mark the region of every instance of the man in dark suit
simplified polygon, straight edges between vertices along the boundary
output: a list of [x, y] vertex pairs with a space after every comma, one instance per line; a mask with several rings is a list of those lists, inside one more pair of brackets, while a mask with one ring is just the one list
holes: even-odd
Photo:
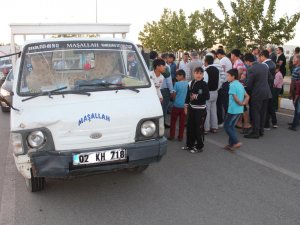
[[277, 50], [277, 59], [276, 64], [280, 65], [280, 72], [282, 73], [283, 77], [286, 75], [286, 58], [284, 54], [284, 49], [282, 47], [278, 47]]
[[272, 95], [272, 99], [269, 99], [267, 112], [266, 114], [266, 118], [265, 129], [270, 129], [270, 119], [272, 119], [272, 122], [273, 128], [277, 128], [277, 118], [275, 110], [276, 102], [278, 106], [278, 95], [276, 95], [274, 87], [275, 72], [276, 68], [276, 64], [270, 59], [269, 58], [269, 53], [267, 50], [263, 50], [260, 54], [260, 62], [267, 65], [270, 73], [272, 76], [269, 80], [270, 83], [269, 84]]
[[275, 53], [275, 47], [271, 45], [267, 48], [267, 49], [269, 53], [269, 57], [276, 65], [277, 57]]
[[248, 134], [243, 136], [246, 138], [258, 138], [264, 134], [264, 128], [266, 116], [266, 113], [268, 105], [268, 101], [272, 96], [269, 84], [271, 77], [268, 66], [267, 65], [256, 62], [254, 57], [251, 53], [247, 53], [244, 57], [245, 62], [249, 67], [247, 75], [247, 79], [246, 83], [247, 89], [251, 94], [251, 105], [252, 125], [252, 131]]

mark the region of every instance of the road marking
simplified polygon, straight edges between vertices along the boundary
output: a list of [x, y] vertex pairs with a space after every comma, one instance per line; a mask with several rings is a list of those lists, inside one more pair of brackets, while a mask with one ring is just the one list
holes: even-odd
[[286, 116], [291, 117], [293, 118], [294, 116], [289, 114], [278, 112], [276, 112], [277, 114]]
[[[239, 151], [236, 151], [235, 154], [239, 156], [247, 159], [258, 164], [268, 168], [285, 175], [298, 181], [300, 181], [300, 175], [296, 173], [283, 168], [275, 165], [271, 163], [257, 157], [251, 155], [247, 153]], [[216, 141], [209, 138], [205, 138], [206, 141], [219, 147], [222, 148], [224, 147], [224, 144], [222, 144]]]
[[9, 148], [7, 153], [6, 160], [5, 170], [3, 178], [3, 183], [2, 196], [0, 208], [0, 225], [10, 225], [15, 224], [15, 187], [16, 171], [12, 153], [11, 149]]

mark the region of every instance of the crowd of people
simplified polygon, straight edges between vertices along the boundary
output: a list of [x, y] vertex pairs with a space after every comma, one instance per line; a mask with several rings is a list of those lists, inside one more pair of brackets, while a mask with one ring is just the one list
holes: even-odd
[[[168, 140], [175, 140], [176, 123], [179, 117], [179, 129], [177, 140], [182, 141], [186, 125], [186, 144], [182, 149], [195, 153], [203, 151], [204, 143], [204, 136], [209, 133], [216, 134], [219, 128], [223, 127], [229, 137], [228, 143], [224, 148], [232, 151], [242, 146], [242, 142], [237, 139], [236, 128], [242, 129], [245, 138], [257, 139], [264, 136], [264, 131], [278, 128], [276, 113], [278, 109], [278, 98], [283, 93], [284, 77], [286, 73], [286, 59], [282, 46], [276, 49], [271, 46], [264, 50], [254, 47], [252, 51], [243, 55], [239, 49], [234, 49], [227, 55], [221, 45], [216, 51], [207, 52], [203, 59], [195, 51], [183, 54], [183, 58], [176, 63], [174, 54], [163, 53], [160, 57], [156, 51], [150, 51], [150, 64], [151, 76], [154, 82], [158, 96], [161, 102], [165, 121], [167, 113], [171, 112], [170, 125], [165, 123], [165, 127], [170, 129]], [[293, 100], [295, 109], [293, 121], [289, 124], [289, 130], [296, 131], [300, 120], [300, 49], [298, 46], [288, 63], [291, 74], [291, 83], [288, 97]]]

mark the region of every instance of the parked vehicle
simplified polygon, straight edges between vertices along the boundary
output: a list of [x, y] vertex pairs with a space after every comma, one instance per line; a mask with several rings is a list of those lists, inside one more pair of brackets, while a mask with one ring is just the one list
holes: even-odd
[[0, 59], [0, 72], [4, 73], [2, 74], [7, 74], [9, 70], [10, 71], [12, 68], [12, 63], [10, 57], [3, 57], [3, 55]]
[[[164, 125], [162, 109], [153, 84], [151, 80], [145, 63], [140, 53], [132, 42], [126, 40], [106, 39], [78, 39], [67, 38], [63, 39], [50, 39], [42, 41], [28, 42], [23, 47], [21, 57], [17, 58], [13, 86], [13, 104], [19, 111], [11, 110], [11, 144], [17, 169], [24, 176], [28, 190], [33, 192], [41, 190], [45, 187], [45, 178], [65, 178], [101, 172], [127, 169], [131, 171], [140, 172], [147, 168], [149, 164], [160, 160], [166, 152], [167, 144], [164, 134]], [[133, 56], [135, 71], [131, 61]]]
[[[10, 106], [12, 102], [12, 91], [13, 73], [11, 69], [9, 73], [6, 77], [6, 78], [3, 83], [0, 90], [0, 96], [1, 96], [0, 100], [0, 104], [2, 112], [10, 112]], [[2, 101], [1, 99], [2, 97]], [[9, 106], [8, 104], [9, 102]]]

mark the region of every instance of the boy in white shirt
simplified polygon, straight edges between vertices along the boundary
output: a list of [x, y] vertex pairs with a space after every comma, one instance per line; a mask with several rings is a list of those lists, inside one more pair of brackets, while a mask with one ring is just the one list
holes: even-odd
[[166, 64], [164, 60], [162, 59], [155, 59], [153, 62], [153, 71], [150, 72], [150, 75], [154, 83], [157, 93], [157, 94], [159, 98], [161, 103], [163, 101], [163, 97], [160, 88], [161, 90], [162, 83], [163, 85], [164, 78], [162, 74], [164, 71], [165, 73], [166, 66], [165, 66]]

